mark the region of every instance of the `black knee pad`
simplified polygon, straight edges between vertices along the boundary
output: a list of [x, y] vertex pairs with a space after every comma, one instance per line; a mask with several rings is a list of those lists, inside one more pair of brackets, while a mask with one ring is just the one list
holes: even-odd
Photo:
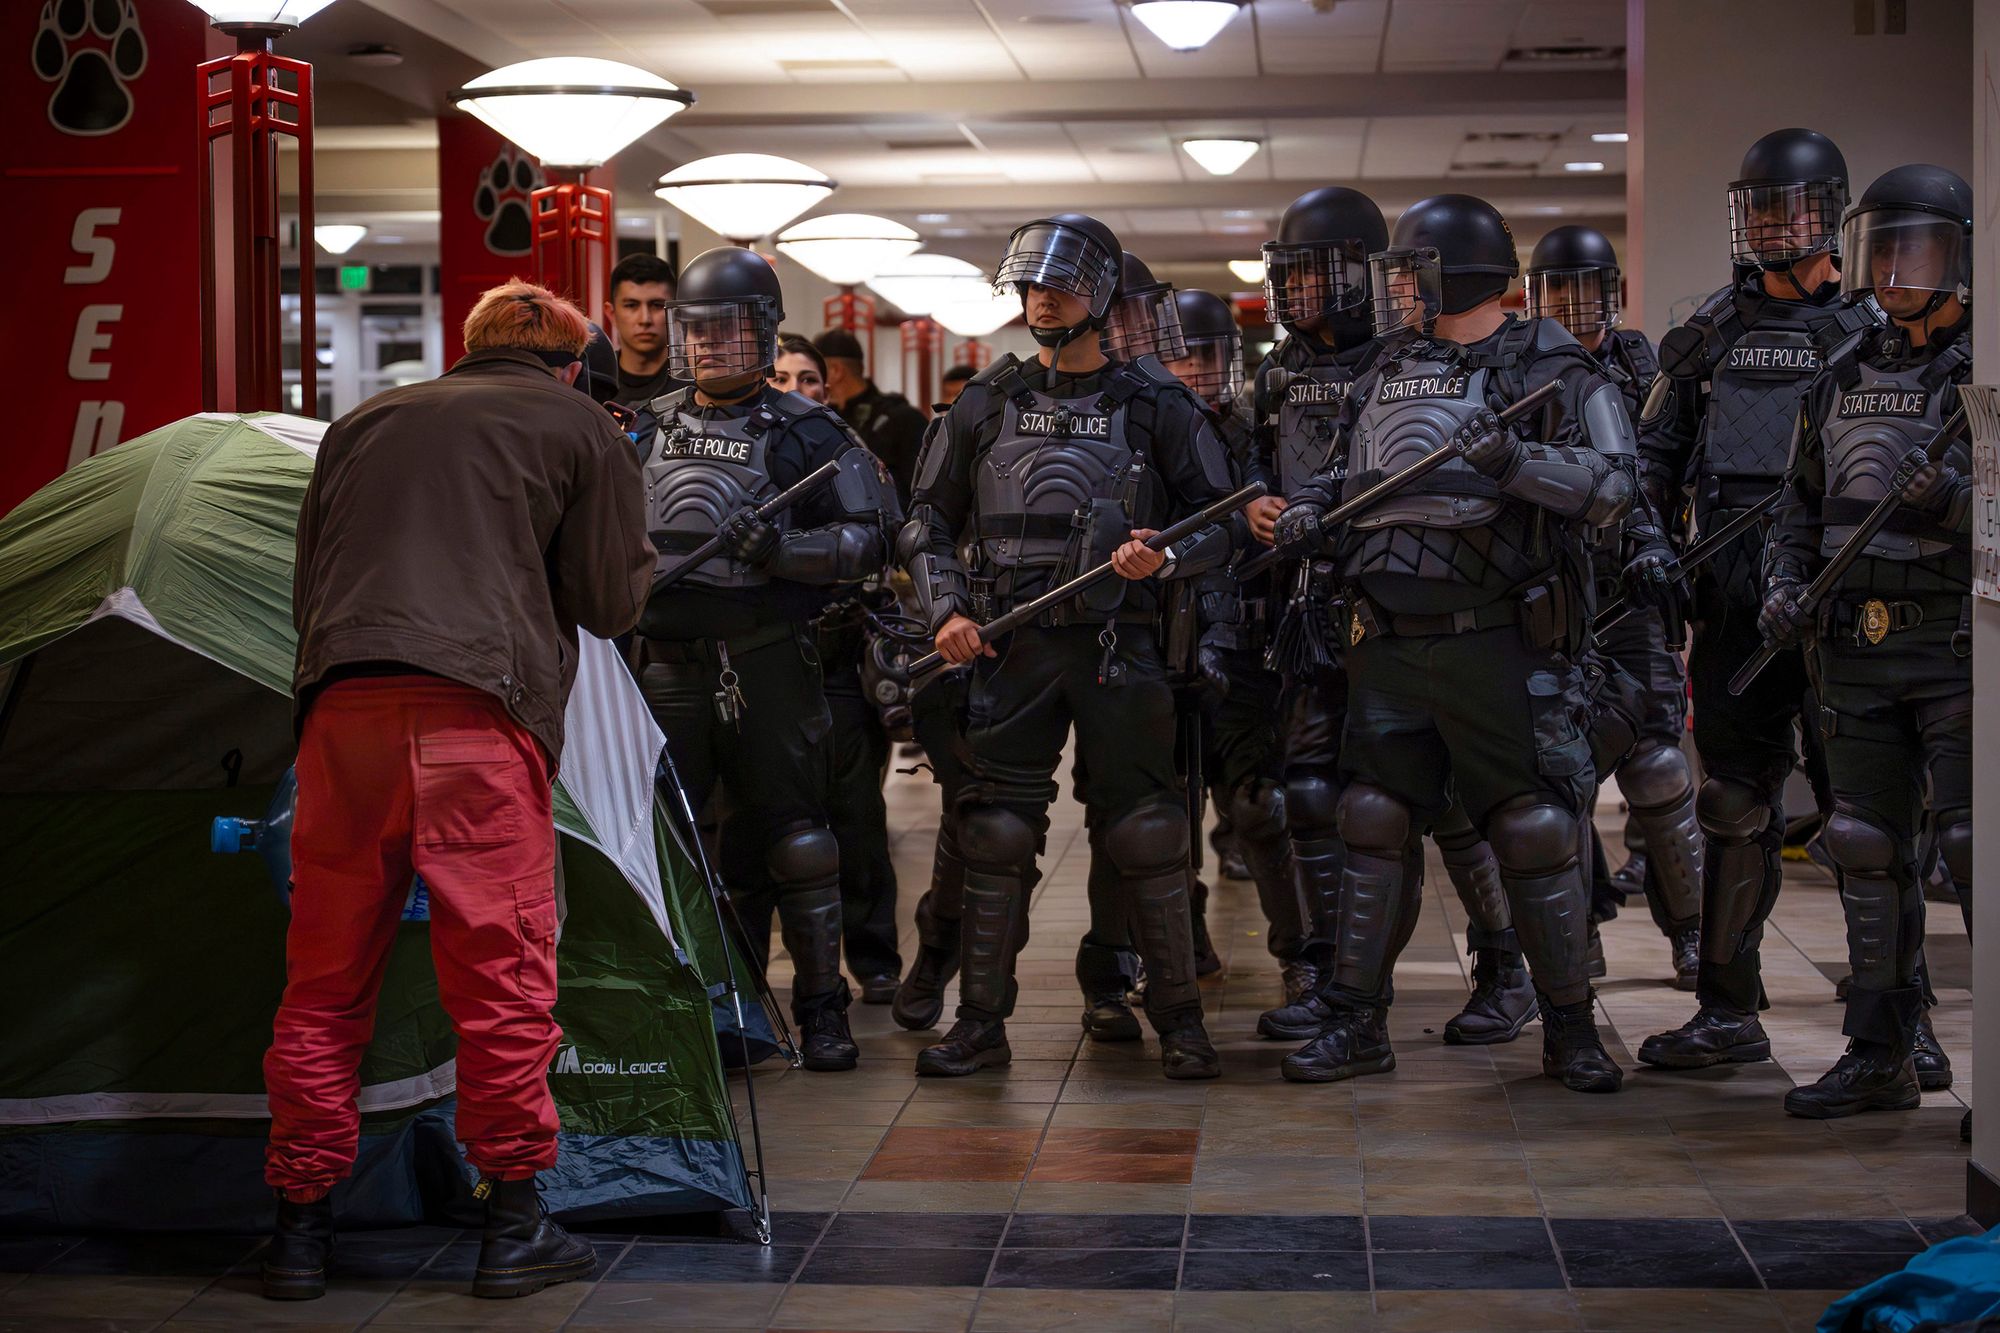
[[1762, 832], [1770, 821], [1771, 811], [1762, 791], [1742, 781], [1724, 777], [1709, 777], [1703, 783], [1697, 795], [1696, 810], [1698, 822], [1705, 834], [1720, 841], [1739, 844], [1746, 843]]
[[1620, 790], [1635, 809], [1659, 810], [1678, 805], [1691, 793], [1692, 773], [1687, 758], [1676, 746], [1641, 741], [1641, 747], [1616, 772]]
[[1969, 810], [1942, 811], [1938, 816], [1937, 848], [1952, 878], [1959, 894], [1969, 893], [1972, 887], [1973, 855], [1974, 836]]
[[1178, 807], [1148, 804], [1119, 816], [1109, 824], [1104, 833], [1104, 845], [1107, 855], [1121, 874], [1129, 878], [1167, 874], [1189, 862], [1189, 834], [1186, 816]]
[[1881, 876], [1895, 867], [1897, 857], [1897, 840], [1889, 831], [1865, 820], [1845, 808], [1837, 808], [1827, 821], [1824, 837], [1826, 851], [1841, 869], [1859, 875]]
[[1360, 783], [1349, 784], [1340, 796], [1338, 810], [1339, 831], [1343, 840], [1349, 847], [1387, 856], [1399, 856], [1409, 841], [1411, 832], [1411, 813], [1408, 806], [1385, 790]]
[[785, 833], [766, 853], [766, 867], [773, 881], [780, 886], [798, 886], [839, 880], [839, 850], [835, 835], [826, 828], [806, 828]]
[[1333, 829], [1338, 819], [1339, 786], [1331, 778], [1318, 773], [1304, 773], [1287, 779], [1285, 786], [1286, 815], [1294, 830]]
[[967, 866], [990, 870], [1015, 870], [1022, 866], [1032, 866], [1038, 850], [1038, 836], [1030, 823], [1014, 811], [1002, 806], [980, 805], [962, 809], [957, 820], [957, 841], [961, 858]]
[[1239, 788], [1232, 796], [1228, 813], [1234, 830], [1241, 836], [1253, 839], [1277, 835], [1285, 829], [1287, 815], [1287, 803], [1284, 791], [1275, 784], [1259, 780]]
[[1487, 837], [1500, 864], [1511, 872], [1531, 876], [1544, 876], [1566, 870], [1577, 862], [1579, 851], [1579, 817], [1562, 807], [1545, 803], [1526, 803], [1502, 807], [1488, 821]]

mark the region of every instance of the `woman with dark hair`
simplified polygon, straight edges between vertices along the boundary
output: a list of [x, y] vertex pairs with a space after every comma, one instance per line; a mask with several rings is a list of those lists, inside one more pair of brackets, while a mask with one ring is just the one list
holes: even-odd
[[781, 332], [778, 337], [777, 355], [767, 375], [767, 383], [781, 391], [797, 393], [815, 402], [825, 403], [827, 368], [825, 358], [811, 341], [799, 335]]

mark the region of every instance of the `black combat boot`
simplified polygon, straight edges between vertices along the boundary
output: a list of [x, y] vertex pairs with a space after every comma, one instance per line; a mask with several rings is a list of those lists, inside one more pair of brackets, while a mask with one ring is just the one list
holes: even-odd
[[1075, 968], [1077, 980], [1084, 999], [1081, 1026], [1087, 1036], [1098, 1042], [1126, 1042], [1140, 1040], [1142, 1033], [1139, 1021], [1126, 998], [1135, 980], [1124, 960], [1130, 953], [1087, 937], [1079, 945]]
[[1546, 1076], [1557, 1079], [1573, 1091], [1589, 1093], [1614, 1093], [1622, 1087], [1622, 1069], [1608, 1054], [1597, 1031], [1592, 1002], [1589, 998], [1562, 1006], [1551, 1005], [1545, 998], [1539, 1000], [1544, 1039], [1543, 1071]]
[[1170, 1080], [1199, 1080], [1219, 1077], [1222, 1071], [1219, 1056], [1208, 1036], [1200, 1018], [1196, 1016], [1169, 1027], [1160, 1033], [1163, 1074]]
[[1795, 1087], [1784, 1097], [1784, 1109], [1793, 1116], [1815, 1119], [1839, 1118], [1871, 1110], [1904, 1110], [1919, 1107], [1922, 1091], [1912, 1061], [1890, 1044], [1856, 1038], [1830, 1071], [1813, 1084]]
[[1005, 1066], [1011, 1062], [1011, 1052], [1003, 1021], [984, 1022], [974, 1019], [962, 1018], [957, 1020], [941, 1042], [921, 1050], [916, 1059], [916, 1070], [919, 1075], [949, 1077], [968, 1076], [981, 1068]]
[[853, 1070], [858, 1065], [858, 1047], [852, 1038], [846, 1012], [852, 996], [843, 981], [836, 990], [825, 995], [794, 1001], [794, 1016], [799, 1026], [799, 1043], [803, 1068], [820, 1073]]
[[1376, 1006], [1340, 1001], [1330, 1003], [1328, 1023], [1309, 1043], [1283, 1060], [1280, 1071], [1286, 1081], [1315, 1083], [1338, 1081], [1366, 1074], [1386, 1072], [1395, 1068], [1395, 1057], [1388, 1038], [1384, 1011]]
[[1536, 997], [1522, 956], [1517, 949], [1483, 947], [1473, 950], [1473, 989], [1463, 1010], [1444, 1025], [1443, 1041], [1453, 1045], [1482, 1045], [1508, 1043], [1517, 1037], [1537, 1011]]
[[1316, 989], [1320, 976], [1320, 970], [1312, 960], [1302, 954], [1280, 962], [1281, 983], [1283, 990], [1283, 1008], [1301, 1003]]
[[1923, 1009], [1916, 1018], [1912, 1061], [1921, 1089], [1926, 1092], [1948, 1090], [1953, 1084], [1953, 1071], [1948, 1057], [1937, 1040], [1927, 1009]]
[[326, 1294], [326, 1271], [332, 1252], [334, 1236], [333, 1210], [329, 1195], [308, 1203], [294, 1203], [279, 1193], [275, 1233], [263, 1259], [262, 1284], [264, 1297], [275, 1300], [314, 1300]]
[[574, 1237], [547, 1216], [533, 1177], [505, 1181], [483, 1177], [474, 1195], [486, 1201], [486, 1223], [471, 1294], [479, 1298], [525, 1297], [556, 1283], [587, 1278], [596, 1266], [595, 1252], [589, 1244]]
[[1691, 993], [1697, 989], [1700, 961], [1700, 925], [1698, 917], [1693, 923], [1671, 929], [1668, 933], [1674, 973], [1673, 988]]
[[920, 942], [912, 965], [897, 989], [891, 1009], [892, 1019], [905, 1030], [918, 1031], [934, 1027], [942, 1013], [944, 989], [958, 970], [957, 948], [939, 948]]
[[1637, 1058], [1643, 1063], [1666, 1069], [1698, 1069], [1726, 1063], [1750, 1063], [1770, 1059], [1770, 1043], [1755, 1013], [1741, 1013], [1715, 1006], [1702, 1006], [1690, 1020], [1675, 1030], [1648, 1037], [1641, 1045]]
[[1598, 921], [1591, 919], [1587, 925], [1587, 973], [1591, 979], [1600, 979], [1607, 976], [1608, 970]]
[[1616, 892], [1623, 898], [1630, 898], [1644, 893], [1646, 888], [1647, 854], [1643, 849], [1634, 849], [1620, 868], [1609, 875], [1609, 881]]
[[1206, 923], [1205, 912], [1210, 890], [1204, 881], [1196, 878], [1191, 903], [1191, 930], [1194, 947], [1194, 969], [1196, 977], [1207, 977], [1220, 971], [1223, 963], [1214, 947]]

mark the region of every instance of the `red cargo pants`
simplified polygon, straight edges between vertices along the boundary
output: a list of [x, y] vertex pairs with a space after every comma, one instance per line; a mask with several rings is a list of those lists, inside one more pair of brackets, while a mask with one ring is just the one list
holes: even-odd
[[522, 1178], [555, 1163], [558, 1120], [545, 1077], [561, 1033], [551, 1014], [557, 990], [551, 778], [543, 749], [494, 697], [432, 676], [400, 676], [336, 681], [313, 702], [304, 724], [297, 760], [298, 797], [293, 836], [294, 891], [287, 945], [287, 982], [264, 1067], [272, 1119], [265, 1178], [297, 1202], [320, 1197], [352, 1169], [359, 1129], [359, 1065], [372, 1034], [379, 988], [413, 873], [421, 873], [430, 890], [430, 940], [442, 1001], [457, 1033], [457, 1132], [474, 1167], [495, 1178]]

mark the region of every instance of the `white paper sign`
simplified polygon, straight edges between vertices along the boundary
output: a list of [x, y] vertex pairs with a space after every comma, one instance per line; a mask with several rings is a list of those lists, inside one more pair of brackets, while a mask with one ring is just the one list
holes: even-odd
[[1976, 493], [1972, 521], [1972, 567], [1974, 595], [2000, 602], [2000, 387], [1985, 385], [1961, 386], [1961, 398], [1966, 406], [1972, 445], [1972, 459]]

